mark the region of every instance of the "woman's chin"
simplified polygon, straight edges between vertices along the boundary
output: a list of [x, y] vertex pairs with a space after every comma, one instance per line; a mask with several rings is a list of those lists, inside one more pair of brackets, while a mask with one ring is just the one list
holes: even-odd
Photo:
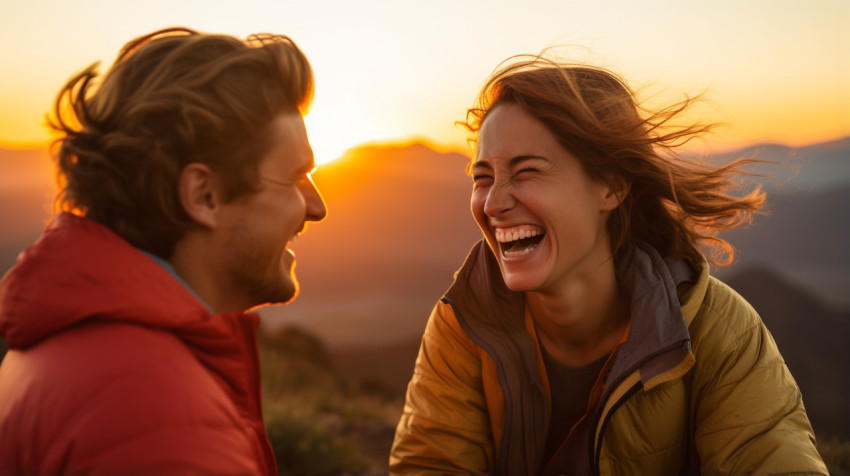
[[533, 291], [539, 288], [540, 284], [539, 279], [527, 273], [506, 271], [503, 269], [502, 275], [506, 285], [511, 291], [518, 292], [526, 292]]

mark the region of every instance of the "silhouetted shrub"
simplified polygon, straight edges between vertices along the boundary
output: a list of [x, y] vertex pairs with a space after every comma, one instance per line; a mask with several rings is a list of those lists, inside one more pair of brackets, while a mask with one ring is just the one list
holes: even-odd
[[390, 400], [380, 388], [362, 388], [338, 373], [326, 348], [320, 340], [305, 331], [295, 328], [287, 328], [273, 333], [261, 331], [259, 345], [263, 383], [263, 409], [267, 432], [282, 474], [301, 476], [343, 475], [352, 476], [374, 476], [387, 474], [388, 456], [395, 429], [403, 404], [401, 399]]
[[311, 416], [305, 417], [286, 412], [280, 412], [266, 415], [266, 427], [281, 473], [297, 476], [351, 475], [358, 474], [366, 469], [366, 464], [359, 456], [354, 448], [338, 440], [332, 432]]
[[330, 355], [322, 342], [314, 336], [298, 328], [288, 327], [275, 332], [261, 330], [259, 337], [259, 350], [264, 399], [274, 399], [288, 395], [327, 394], [340, 392], [345, 385], [333, 366]]

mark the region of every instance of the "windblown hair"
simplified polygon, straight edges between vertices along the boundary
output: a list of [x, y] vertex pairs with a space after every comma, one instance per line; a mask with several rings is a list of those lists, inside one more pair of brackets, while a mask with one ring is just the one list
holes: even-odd
[[629, 186], [627, 194], [610, 216], [607, 225], [615, 258], [626, 244], [638, 240], [651, 244], [665, 256], [679, 256], [697, 267], [703, 260], [701, 249], [708, 248], [708, 259], [716, 265], [730, 264], [734, 256], [733, 248], [717, 235], [718, 231], [734, 228], [751, 220], [752, 214], [761, 210], [766, 194], [758, 188], [740, 197], [729, 194], [736, 187], [733, 176], [741, 172], [739, 167], [755, 160], [743, 159], [718, 167], [710, 167], [687, 161], [676, 154], [675, 148], [710, 130], [713, 126], [696, 124], [677, 126], [673, 123], [696, 99], [688, 98], [658, 111], [648, 111], [639, 104], [635, 94], [618, 76], [604, 69], [581, 65], [562, 65], [536, 55], [510, 64], [496, 71], [484, 85], [473, 108], [469, 109], [464, 127], [476, 136], [491, 109], [501, 104], [510, 103], [518, 105], [544, 124], [562, 146], [579, 160], [590, 177], [614, 185], [620, 182]]
[[270, 145], [271, 122], [282, 113], [306, 114], [314, 92], [313, 72], [305, 56], [289, 37], [266, 34], [252, 35], [243, 41], [230, 36], [200, 33], [184, 27], [162, 29], [127, 42], [102, 81], [96, 84], [98, 62], [71, 78], [58, 94], [49, 124], [63, 135], [56, 143], [57, 180], [60, 188], [55, 208], [86, 216], [105, 225], [137, 247], [167, 259], [176, 243], [193, 224], [180, 203], [177, 186], [180, 173], [186, 165], [196, 162], [208, 165], [222, 180], [225, 202], [257, 190], [258, 163]]

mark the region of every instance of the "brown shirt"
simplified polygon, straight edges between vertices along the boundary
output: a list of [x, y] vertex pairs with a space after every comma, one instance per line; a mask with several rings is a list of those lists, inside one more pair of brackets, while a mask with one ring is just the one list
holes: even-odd
[[542, 351], [547, 374], [550, 383], [552, 407], [543, 461], [548, 461], [566, 439], [571, 429], [587, 411], [590, 392], [609, 356], [607, 355], [594, 362], [582, 367], [570, 367], [557, 362], [545, 349], [541, 344]]

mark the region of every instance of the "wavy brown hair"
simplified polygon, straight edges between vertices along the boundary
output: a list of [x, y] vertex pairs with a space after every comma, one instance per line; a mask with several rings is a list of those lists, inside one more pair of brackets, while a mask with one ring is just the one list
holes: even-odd
[[702, 247], [709, 247], [708, 259], [717, 266], [731, 263], [735, 250], [716, 233], [750, 222], [752, 214], [762, 209], [766, 194], [758, 188], [742, 196], [730, 194], [737, 186], [733, 178], [743, 165], [756, 160], [744, 158], [716, 168], [685, 160], [676, 153], [675, 149], [711, 129], [714, 125], [675, 125], [676, 120], [696, 99], [688, 98], [660, 110], [650, 111], [641, 106], [634, 93], [623, 80], [608, 70], [589, 66], [560, 64], [538, 56], [513, 58], [513, 62], [496, 71], [484, 85], [463, 126], [476, 136], [491, 109], [503, 103], [517, 104], [544, 124], [562, 146], [579, 160], [590, 177], [612, 183], [628, 183], [628, 192], [607, 222], [613, 254], [617, 257], [625, 244], [638, 240], [648, 243], [664, 255], [683, 257], [696, 268], [703, 261]]
[[97, 62], [71, 78], [58, 94], [50, 124], [63, 135], [54, 145], [59, 187], [56, 208], [82, 215], [104, 224], [137, 247], [167, 259], [176, 243], [193, 223], [179, 201], [177, 188], [178, 176], [187, 164], [197, 162], [208, 165], [222, 179], [226, 202], [256, 190], [258, 164], [270, 144], [270, 125], [280, 113], [305, 113], [312, 99], [314, 83], [312, 70], [305, 56], [287, 36], [265, 34], [253, 35], [244, 40], [224, 35], [200, 33], [180, 27], [159, 30], [127, 42], [102, 81], [98, 81]]

